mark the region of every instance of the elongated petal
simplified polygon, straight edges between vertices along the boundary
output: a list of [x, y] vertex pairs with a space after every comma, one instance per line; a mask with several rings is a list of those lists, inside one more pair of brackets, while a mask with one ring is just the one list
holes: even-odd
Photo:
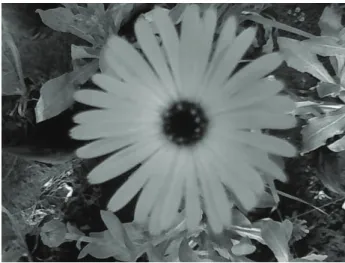
[[152, 175], [154, 170], [156, 169], [159, 164], [158, 161], [167, 161], [161, 159], [166, 155], [162, 154], [162, 149], [158, 151], [146, 161], [142, 165], [134, 174], [130, 176], [128, 180], [123, 184], [110, 200], [108, 204], [108, 209], [112, 211], [117, 211], [126, 205], [144, 186], [147, 181], [153, 178], [149, 179]]
[[216, 209], [217, 204], [214, 203], [210, 189], [208, 187], [206, 177], [210, 176], [205, 169], [208, 166], [203, 165], [200, 159], [198, 159], [197, 162], [197, 168], [198, 166], [197, 174], [200, 182], [202, 193], [204, 204], [204, 208], [206, 211], [207, 218], [210, 225], [214, 233], [220, 233], [223, 229], [223, 225], [221, 220]]
[[199, 14], [199, 7], [196, 5], [191, 5], [186, 8], [184, 13], [183, 18], [181, 29], [181, 36], [179, 54], [179, 65], [181, 80], [182, 88], [181, 93], [187, 96], [191, 94], [195, 89], [196, 83], [196, 76], [198, 69], [197, 60], [198, 50], [200, 47], [199, 43], [201, 39], [202, 23]]
[[162, 190], [160, 194], [158, 197], [155, 201], [153, 209], [150, 215], [149, 226], [149, 232], [153, 235], [157, 235], [161, 233], [164, 229], [162, 228], [160, 219], [161, 217], [161, 213], [164, 204], [160, 201], [164, 198], [164, 193]]
[[215, 67], [214, 71], [209, 80], [208, 85], [215, 88], [222, 86], [231, 74], [237, 65], [239, 61], [243, 56], [249, 47], [252, 43], [255, 37], [256, 31], [253, 27], [245, 30], [236, 38], [231, 46], [220, 61], [219, 66]]
[[139, 139], [141, 134], [151, 134], [159, 131], [152, 130], [153, 126], [145, 124], [138, 125], [138, 123], [132, 122], [118, 122], [117, 124], [115, 119], [114, 122], [99, 122], [98, 125], [95, 122], [82, 124], [75, 127], [70, 130], [70, 136], [75, 139], [80, 140], [91, 140], [101, 138], [122, 136], [128, 134], [137, 135]]
[[257, 111], [242, 111], [226, 113], [221, 114], [214, 116], [214, 121], [219, 129], [223, 129], [229, 131], [235, 129], [288, 129], [294, 127], [296, 123], [296, 119], [292, 116], [284, 114], [276, 114], [259, 110]]
[[92, 158], [104, 155], [115, 151], [129, 145], [134, 143], [137, 139], [137, 136], [126, 134], [126, 135], [119, 137], [113, 137], [102, 139], [97, 140], [90, 143], [78, 149], [77, 149], [76, 153], [79, 158], [83, 158], [85, 159]]
[[277, 68], [284, 61], [279, 53], [272, 53], [270, 54], [264, 55], [257, 59], [252, 62], [240, 70], [230, 78], [228, 82], [224, 85], [224, 89], [227, 89], [231, 94], [235, 94], [238, 90], [240, 88], [246, 83], [252, 83], [259, 79], [263, 78]]
[[104, 182], [116, 177], [120, 175], [129, 170], [141, 162], [148, 158], [160, 148], [162, 144], [155, 136], [150, 138], [146, 138], [142, 141], [134, 144], [115, 154], [104, 161], [92, 170], [89, 174], [88, 179], [91, 184], [96, 184]]
[[155, 202], [157, 200], [162, 188], [168, 179], [175, 164], [176, 156], [176, 151], [175, 151], [169, 147], [163, 146], [159, 153], [153, 157], [155, 162], [155, 167], [151, 170], [152, 174], [148, 183], [145, 185], [136, 205], [134, 218], [136, 222], [142, 224], [147, 221], [148, 217], [151, 212]]
[[286, 179], [286, 175], [282, 169], [273, 161], [269, 158], [267, 154], [254, 147], [250, 147], [246, 152], [247, 152], [247, 161], [252, 165], [257, 168], [261, 171], [281, 181], [285, 182], [287, 178]]
[[169, 179], [170, 183], [170, 186], [166, 194], [165, 199], [161, 201], [164, 203], [163, 208], [161, 214], [161, 225], [164, 229], [168, 229], [172, 224], [175, 220], [184, 194], [184, 190], [185, 180], [188, 175], [185, 172], [184, 167], [188, 161], [188, 153], [186, 153], [182, 149], [178, 154], [173, 171]]
[[237, 24], [236, 19], [235, 17], [230, 17], [226, 22], [223, 27], [221, 32], [213, 55], [211, 61], [208, 66], [207, 72], [205, 75], [205, 81], [208, 81], [211, 76], [211, 74], [213, 74], [215, 70], [223, 59], [224, 56], [231, 47], [232, 44], [236, 36], [236, 28]]
[[202, 213], [200, 199], [200, 191], [198, 186], [198, 182], [196, 174], [196, 166], [195, 161], [193, 156], [193, 160], [187, 164], [185, 168], [188, 175], [186, 179], [185, 197], [186, 203], [186, 218], [187, 228], [192, 231], [196, 229], [200, 222]]
[[138, 20], [135, 24], [135, 33], [137, 37], [138, 41], [146, 56], [152, 65], [154, 69], [157, 73], [158, 77], [163, 85], [160, 86], [171, 96], [175, 99], [177, 98], [176, 87], [172, 77], [171, 73], [168, 68], [167, 62], [163, 55], [162, 50], [158, 44], [155, 36], [153, 33], [152, 28], [149, 24], [148, 21], [142, 18]]
[[142, 109], [136, 106], [130, 107], [126, 105], [122, 108], [119, 104], [117, 108], [113, 109], [91, 110], [79, 113], [73, 117], [74, 122], [79, 123], [94, 123], [95, 125], [99, 125], [105, 123], [118, 123], [131, 122], [138, 125], [142, 124], [146, 124], [148, 125], [153, 123], [159, 121], [159, 117], [155, 112], [151, 111], [151, 112], [146, 109]]
[[147, 89], [125, 83], [118, 80], [112, 77], [102, 74], [95, 74], [92, 79], [94, 83], [104, 90], [118, 98], [116, 101], [120, 101], [121, 100], [134, 103], [140, 105], [147, 107], [154, 107], [161, 104], [161, 100], [154, 93]]
[[174, 76], [175, 84], [179, 87], [181, 86], [181, 82], [180, 78], [178, 57], [179, 49], [179, 38], [177, 32], [171, 19], [161, 8], [156, 8], [153, 12], [153, 20], [157, 29], [162, 40], [162, 44], [164, 48], [166, 53], [167, 59], [171, 68], [172, 74]]
[[138, 52], [128, 43], [124, 40], [116, 36], [114, 36], [108, 40], [108, 49], [105, 50], [105, 55], [109, 61], [112, 67], [119, 75], [124, 81], [132, 85], [144, 88], [149, 91], [154, 93], [157, 96], [163, 101], [168, 98], [167, 95], [162, 92], [160, 81], [158, 79], [154, 74], [149, 66]]
[[286, 157], [292, 157], [296, 155], [296, 148], [286, 141], [275, 137], [260, 133], [256, 132], [235, 131], [228, 135], [234, 140], [239, 141], [243, 143], [260, 149], [273, 154]]

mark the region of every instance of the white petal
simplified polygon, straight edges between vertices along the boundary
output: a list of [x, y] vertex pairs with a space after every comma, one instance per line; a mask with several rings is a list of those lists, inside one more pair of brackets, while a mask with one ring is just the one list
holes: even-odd
[[157, 106], [161, 104], [161, 100], [152, 92], [140, 86], [131, 85], [127, 83], [122, 82], [112, 77], [102, 74], [95, 74], [92, 78], [93, 82], [101, 88], [117, 98], [117, 101], [122, 101], [120, 100], [131, 102], [139, 105], [143, 105], [146, 107], [152, 107], [156, 108]]
[[154, 206], [152, 212], [150, 216], [149, 223], [149, 232], [153, 235], [157, 235], [161, 233], [164, 229], [161, 227], [160, 220], [161, 212], [163, 208], [163, 202], [161, 202], [162, 198], [164, 198], [164, 193], [161, 192], [161, 193], [158, 199], [155, 200]]
[[217, 177], [210, 176], [217, 172], [217, 166], [222, 164], [214, 160], [212, 156], [214, 153], [205, 149], [199, 150], [199, 161], [204, 164], [205, 173], [202, 173], [203, 177], [199, 180], [203, 180], [209, 189], [210, 195], [213, 201], [214, 206], [214, 210], [216, 211], [218, 215], [220, 220], [224, 226], [229, 226], [231, 221], [230, 207], [230, 203], [226, 195], [225, 190]]
[[157, 29], [162, 40], [162, 44], [164, 48], [172, 71], [172, 75], [173, 75], [175, 79], [175, 83], [177, 86], [181, 86], [181, 82], [180, 78], [179, 69], [178, 55], [179, 51], [179, 39], [175, 27], [168, 14], [160, 8], [156, 8], [153, 12], [153, 20]]
[[200, 51], [197, 49], [201, 48], [199, 44], [202, 39], [201, 35], [202, 33], [202, 25], [199, 13], [199, 7], [196, 5], [191, 5], [186, 8], [184, 13], [183, 18], [181, 29], [181, 36], [179, 54], [179, 64], [181, 80], [182, 87], [181, 91], [183, 95], [188, 96], [194, 91], [197, 84], [196, 79], [198, 68], [197, 62], [198, 62], [197, 56]]
[[208, 223], [210, 224], [211, 228], [215, 233], [219, 233], [223, 230], [223, 226], [221, 221], [217, 212], [216, 205], [214, 202], [207, 184], [208, 184], [207, 177], [210, 176], [209, 171], [206, 167], [198, 157], [196, 160], [197, 170], [197, 174], [199, 178], [202, 192], [202, 196], [204, 201], [204, 205], [206, 212]]
[[239, 131], [234, 131], [229, 133], [229, 137], [236, 141], [252, 146], [273, 154], [286, 157], [294, 157], [296, 154], [296, 148], [286, 141], [275, 137], [257, 132]]
[[241, 88], [237, 94], [230, 96], [230, 100], [228, 108], [229, 109], [241, 108], [246, 107], [272, 97], [282, 90], [284, 87], [284, 85], [281, 81], [272, 80], [264, 79], [250, 85], [246, 85]]
[[110, 48], [105, 50], [105, 55], [109, 61], [112, 67], [119, 75], [123, 79], [128, 83], [144, 88], [152, 92], [161, 98], [159, 99], [166, 100], [168, 96], [164, 94], [159, 81], [156, 75], [152, 71], [150, 67], [138, 52], [127, 42], [123, 39], [117, 36], [112, 36], [108, 41], [107, 46]]
[[83, 159], [98, 157], [115, 151], [129, 145], [133, 143], [137, 140], [137, 136], [132, 136], [127, 134], [121, 137], [113, 137], [104, 139], [100, 139], [92, 142], [78, 149], [77, 149], [76, 153], [79, 158], [85, 158]]
[[209, 78], [208, 86], [217, 88], [222, 86], [230, 76], [240, 60], [243, 56], [252, 43], [255, 37], [256, 31], [254, 28], [248, 28], [241, 33], [234, 41], [231, 46], [228, 50], [224, 55], [217, 66], [214, 69], [213, 75], [211, 71], [210, 80]]
[[80, 140], [91, 140], [100, 138], [113, 137], [123, 136], [127, 134], [136, 135], [141, 139], [142, 134], [158, 134], [159, 130], [149, 124], [139, 124], [131, 121], [125, 122], [120, 122], [116, 123], [116, 121], [110, 122], [103, 122], [100, 120], [99, 124], [94, 123], [96, 122], [82, 124], [75, 127], [70, 130], [70, 136], [75, 139]]
[[[223, 27], [218, 40], [216, 48], [213, 55], [210, 63], [209, 63], [207, 71], [204, 78], [205, 82], [206, 83], [207, 83], [216, 68], [217, 68], [220, 62], [223, 58], [224, 56], [231, 47], [236, 35], [236, 29], [237, 25], [236, 18], [234, 17], [230, 17], [226, 22]], [[208, 85], [206, 84], [204, 86], [208, 87]]]
[[231, 77], [229, 81], [225, 84], [224, 88], [229, 90], [230, 94], [233, 94], [237, 92], [239, 88], [243, 87], [246, 83], [252, 83], [259, 79], [263, 78], [277, 68], [283, 62], [281, 55], [278, 53], [273, 53], [264, 55], [250, 63], [235, 74]]
[[117, 100], [114, 96], [110, 95], [107, 93], [95, 90], [80, 90], [76, 92], [75, 91], [74, 98], [75, 100], [81, 103], [83, 103], [94, 107], [103, 108], [108, 108], [108, 109], [113, 107]]
[[139, 43], [145, 54], [147, 58], [150, 62], [155, 70], [159, 74], [157, 74], [162, 84], [161, 87], [171, 96], [176, 99], [177, 97], [177, 91], [171, 74], [168, 68], [166, 59], [165, 59], [161, 49], [158, 44], [155, 36], [153, 33], [152, 28], [149, 24], [147, 20], [140, 18], [135, 24], [135, 33], [137, 37]]
[[200, 201], [200, 196], [197, 177], [196, 174], [195, 165], [195, 161], [193, 157], [193, 160], [187, 164], [185, 168], [186, 170], [186, 174], [188, 174], [186, 181], [185, 195], [186, 205], [186, 221], [188, 230], [192, 231], [196, 229], [200, 222], [202, 214], [201, 206]]
[[163, 208], [161, 214], [161, 225], [164, 229], [168, 229], [172, 225], [175, 220], [184, 194], [184, 190], [185, 180], [188, 175], [184, 172], [184, 167], [188, 161], [188, 152], [181, 149], [178, 153], [172, 172], [169, 179], [169, 187], [166, 193], [165, 198], [161, 201], [164, 203]]
[[143, 161], [148, 158], [160, 148], [162, 144], [156, 136], [149, 138], [145, 138], [137, 143], [136, 143], [113, 155], [104, 161], [91, 171], [88, 176], [89, 182], [92, 184], [96, 184], [104, 182], [116, 177], [124, 173]]
[[118, 105], [118, 109], [116, 106], [112, 109], [90, 110], [76, 114], [73, 119], [75, 123], [80, 123], [100, 125], [104, 123], [112, 123], [116, 124], [128, 122], [140, 124], [145, 124], [149, 125], [160, 120], [159, 115], [152, 111], [151, 112], [146, 109], [139, 108], [135, 106], [132, 107], [128, 105], [121, 107], [121, 105]]
[[257, 111], [243, 111], [239, 110], [238, 112], [234, 111], [228, 113], [226, 112], [212, 117], [215, 124], [214, 124], [217, 129], [225, 130], [223, 132], [231, 132], [231, 130], [238, 129], [288, 129], [294, 127], [296, 123], [296, 119], [292, 116], [284, 114], [280, 114], [272, 113], [264, 111], [258, 109]]
[[195, 65], [197, 67], [195, 76], [196, 82], [195, 88], [196, 90], [192, 92], [193, 96], [195, 92], [202, 92], [203, 83], [203, 79], [205, 75], [207, 66], [210, 58], [215, 31], [217, 22], [217, 14], [215, 10], [210, 8], [204, 12], [204, 16], [202, 20], [202, 32], [200, 33], [201, 37], [200, 43], [198, 43], [196, 47], [200, 47], [195, 50], [197, 52]]
[[138, 223], [142, 224], [146, 222], [148, 217], [151, 212], [155, 202], [163, 187], [167, 179], [169, 179], [170, 172], [173, 168], [175, 163], [176, 153], [174, 150], [167, 146], [163, 146], [159, 153], [154, 156], [156, 165], [151, 170], [152, 176], [151, 174], [150, 179], [144, 187], [136, 205], [134, 219]]
[[268, 157], [267, 153], [263, 152], [258, 149], [250, 146], [247, 152], [248, 160], [249, 163], [257, 168], [261, 171], [280, 180], [285, 182], [287, 178], [284, 172], [281, 167], [280, 167], [273, 161]]
[[154, 174], [154, 169], [157, 169], [157, 166], [159, 166], [159, 161], [163, 162], [167, 161], [160, 158], [165, 155], [161, 153], [163, 149], [161, 149], [158, 151], [146, 161], [142, 165], [138, 170], [133, 173], [129, 178], [119, 189], [113, 196], [110, 200], [108, 204], [108, 209], [112, 211], [117, 211], [123, 207], [139, 192], [141, 188], [143, 188], [145, 184], [148, 180], [152, 180], [151, 176]]

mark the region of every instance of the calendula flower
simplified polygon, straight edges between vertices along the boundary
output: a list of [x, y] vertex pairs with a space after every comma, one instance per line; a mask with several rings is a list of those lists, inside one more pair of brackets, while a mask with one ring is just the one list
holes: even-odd
[[269, 154], [291, 157], [295, 154], [295, 148], [283, 140], [261, 133], [261, 129], [285, 129], [295, 126], [295, 118], [284, 113], [294, 109], [294, 102], [287, 97], [278, 95], [284, 85], [276, 80], [270, 80], [264, 77], [278, 67], [283, 61], [278, 53], [262, 56], [235, 73], [237, 65], [255, 38], [255, 29], [249, 28], [236, 36], [237, 20], [232, 17], [226, 22], [213, 48], [217, 19], [216, 10], [208, 9], [201, 18], [197, 5], [190, 5], [184, 13], [180, 35], [176, 30], [167, 13], [158, 8], [153, 11], [153, 24], [163, 44], [158, 43], [151, 24], [140, 18], [135, 24], [135, 33], [143, 55], [125, 40], [117, 36], [112, 36], [104, 48], [104, 60], [102, 65], [108, 65], [104, 73], [95, 75], [92, 80], [104, 91], [82, 90], [75, 93], [75, 100], [99, 108], [78, 114], [74, 119], [78, 125], [70, 132], [73, 138], [94, 141], [77, 150], [77, 155], [82, 158], [92, 158], [117, 151], [91, 171], [88, 178], [92, 184], [99, 184], [118, 176], [136, 166], [142, 164], [109, 200], [108, 208], [115, 212], [126, 205], [137, 193], [141, 191], [135, 210], [135, 222], [147, 224], [151, 233], [156, 234], [171, 227], [180, 208], [183, 207], [188, 230], [197, 228], [203, 211], [213, 231], [218, 233], [231, 224], [231, 208], [234, 204], [248, 211], [255, 206], [266, 185], [261, 173], [283, 181], [286, 177], [280, 167], [270, 160]]

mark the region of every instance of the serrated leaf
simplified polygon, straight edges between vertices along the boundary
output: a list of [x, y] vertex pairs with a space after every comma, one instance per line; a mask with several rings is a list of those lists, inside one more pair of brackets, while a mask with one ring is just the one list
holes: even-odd
[[309, 152], [318, 148], [326, 144], [326, 140], [336, 135], [343, 133], [345, 128], [345, 105], [343, 107], [337, 110], [330, 112], [325, 115], [320, 117], [316, 117], [309, 119], [308, 124], [303, 127], [301, 132], [303, 137], [303, 149], [301, 153], [302, 154]]
[[343, 27], [341, 23], [342, 17], [342, 11], [338, 8], [334, 6], [327, 6], [323, 11], [323, 12], [318, 23], [319, 27], [321, 30], [321, 35], [330, 36], [337, 36], [339, 32]]
[[99, 53], [99, 51], [97, 51], [90, 47], [83, 46], [79, 46], [72, 44], [71, 47], [71, 56], [72, 60], [88, 58], [97, 58], [100, 56], [96, 53]]
[[249, 238], [242, 238], [238, 243], [233, 246], [232, 245], [231, 251], [234, 255], [238, 256], [242, 256], [252, 254], [254, 251], [255, 253], [256, 248], [251, 242]]
[[58, 220], [51, 220], [42, 226], [40, 234], [42, 242], [46, 245], [52, 248], [54, 248], [58, 247], [63, 243], [65, 242], [65, 236], [67, 232], [66, 225]]
[[73, 95], [77, 88], [81, 85], [88, 81], [89, 78], [94, 74], [95, 74], [98, 68], [98, 60], [91, 62], [80, 68], [75, 71], [70, 72], [48, 81], [43, 85], [40, 91], [40, 97], [35, 108], [36, 122], [38, 123], [56, 116], [62, 112], [70, 107], [74, 103]]
[[292, 231], [293, 227], [292, 223], [286, 219], [283, 223], [276, 222], [271, 220], [267, 220], [263, 225], [262, 230], [262, 237], [265, 241], [267, 245], [272, 251], [279, 262], [286, 262], [291, 259], [291, 255], [289, 249], [288, 243], [291, 236]]
[[322, 64], [319, 62], [315, 54], [312, 54], [305, 46], [300, 43], [302, 42], [292, 39], [283, 37], [279, 37], [277, 40], [281, 52], [289, 67], [291, 67], [303, 73], [306, 72], [312, 75], [316, 78], [322, 81], [330, 83], [334, 83], [334, 81]]
[[71, 33], [87, 41], [92, 44], [95, 44], [95, 41], [88, 31], [90, 29], [85, 25], [85, 21], [80, 22], [76, 15], [74, 15], [70, 9], [66, 8], [59, 7], [54, 9], [42, 10], [39, 9], [35, 12], [38, 12], [41, 18], [43, 23], [55, 30], [60, 32]]
[[344, 151], [345, 149], [345, 136], [343, 136], [343, 137], [339, 139], [332, 143], [333, 144], [328, 145], [328, 147], [331, 151], [336, 152]]
[[332, 83], [320, 82], [316, 87], [317, 92], [319, 97], [322, 98], [329, 96], [334, 97], [335, 97], [339, 96], [341, 92], [345, 90], [345, 88], [340, 85], [341, 84]]
[[310, 49], [310, 51], [319, 55], [324, 56], [343, 56], [345, 53], [345, 45], [343, 45], [339, 44], [339, 39], [334, 37], [328, 36], [319, 36], [306, 40], [302, 41], [303, 46], [305, 44], [307, 49]]

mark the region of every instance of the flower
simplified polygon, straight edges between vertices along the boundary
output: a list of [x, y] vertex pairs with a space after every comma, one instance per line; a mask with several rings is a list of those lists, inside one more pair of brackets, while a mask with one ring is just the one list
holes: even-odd
[[217, 20], [216, 10], [208, 9], [201, 18], [197, 5], [190, 5], [183, 15], [180, 37], [166, 12], [158, 8], [153, 11], [153, 21], [163, 45], [158, 44], [151, 25], [145, 19], [139, 19], [135, 24], [135, 34], [145, 57], [125, 40], [117, 36], [112, 36], [104, 48], [104, 65], [108, 66], [106, 73], [94, 75], [93, 80], [103, 91], [81, 90], [76, 92], [75, 100], [99, 108], [77, 114], [74, 119], [79, 125], [71, 130], [71, 136], [77, 139], [94, 141], [78, 149], [76, 154], [82, 158], [92, 158], [117, 151], [91, 171], [88, 178], [91, 183], [99, 184], [118, 176], [137, 165], [142, 164], [109, 200], [108, 208], [113, 211], [121, 209], [142, 189], [135, 210], [135, 222], [147, 224], [151, 233], [156, 234], [171, 227], [181, 207], [184, 207], [187, 229], [192, 230], [199, 226], [201, 215], [204, 210], [212, 230], [217, 233], [231, 225], [231, 208], [234, 203], [247, 211], [254, 207], [265, 186], [261, 171], [275, 179], [285, 180], [284, 172], [269, 158], [269, 154], [291, 157], [295, 154], [295, 148], [284, 140], [261, 133], [259, 129], [285, 129], [295, 126], [295, 118], [284, 113], [294, 109], [294, 102], [286, 96], [277, 95], [284, 85], [276, 80], [270, 80], [264, 77], [278, 67], [283, 61], [278, 53], [264, 55], [235, 73], [236, 66], [255, 38], [256, 31], [251, 27], [236, 36], [237, 20], [232, 17], [225, 23], [213, 51], [214, 38]]

